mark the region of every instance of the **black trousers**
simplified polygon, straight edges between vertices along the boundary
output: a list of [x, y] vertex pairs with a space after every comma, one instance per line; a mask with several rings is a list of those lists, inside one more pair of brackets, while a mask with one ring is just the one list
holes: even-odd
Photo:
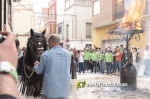
[[89, 60], [84, 60], [84, 69], [88, 71], [89, 69]]
[[94, 68], [93, 62], [94, 61], [90, 60], [89, 65], [89, 67], [92, 73], [93, 73], [93, 66]]

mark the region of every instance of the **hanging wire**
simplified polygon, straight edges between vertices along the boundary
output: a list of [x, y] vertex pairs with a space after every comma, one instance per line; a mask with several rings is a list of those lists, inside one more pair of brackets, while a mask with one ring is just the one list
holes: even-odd
[[35, 3], [31, 4], [21, 5], [14, 6], [14, 7], [25, 6], [32, 6], [37, 4], [38, 5], [39, 4], [46, 3], [48, 2], [41, 2], [39, 3]]
[[26, 7], [19, 2], [17, 2], [19, 5], [30, 11], [34, 13], [34, 11]]

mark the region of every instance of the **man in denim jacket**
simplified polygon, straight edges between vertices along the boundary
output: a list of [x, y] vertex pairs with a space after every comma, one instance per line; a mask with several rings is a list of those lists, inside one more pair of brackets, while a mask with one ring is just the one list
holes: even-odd
[[59, 36], [55, 35], [51, 35], [49, 39], [48, 40], [49, 47], [51, 48], [50, 50], [46, 51], [41, 55], [40, 62], [37, 61], [36, 60], [34, 69], [37, 74], [43, 74], [42, 89], [42, 95], [43, 93], [42, 99], [67, 99], [69, 93], [70, 87], [70, 72], [71, 56], [70, 52], [64, 49], [60, 46], [59, 45], [60, 40]]

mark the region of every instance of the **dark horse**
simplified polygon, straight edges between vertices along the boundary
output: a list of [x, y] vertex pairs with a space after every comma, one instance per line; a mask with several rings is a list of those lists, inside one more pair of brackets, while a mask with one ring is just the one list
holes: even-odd
[[[31, 35], [29, 39], [28, 37], [27, 47], [24, 53], [23, 57], [20, 58], [18, 62], [19, 62], [19, 67], [23, 67], [22, 68], [21, 71], [22, 69], [21, 75], [22, 77], [21, 82], [21, 86], [20, 90], [23, 95], [30, 96], [38, 97], [41, 96], [42, 78], [44, 76], [36, 74], [34, 71], [33, 66], [34, 68], [34, 63], [36, 60], [40, 61], [40, 55], [45, 51], [47, 46], [46, 39], [44, 36], [45, 35], [45, 31], [44, 31], [41, 33], [34, 33], [34, 32], [31, 28], [30, 33]], [[22, 63], [22, 66], [21, 65]]]

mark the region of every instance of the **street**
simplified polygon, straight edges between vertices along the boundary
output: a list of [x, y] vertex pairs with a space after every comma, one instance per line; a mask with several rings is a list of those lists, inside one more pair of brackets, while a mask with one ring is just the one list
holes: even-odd
[[[78, 79], [71, 80], [71, 86], [70, 93], [68, 97], [70, 99], [149, 99], [150, 95], [150, 85], [149, 87], [150, 82], [150, 78], [146, 77], [137, 77], [137, 90], [135, 91], [128, 91], [128, 92], [120, 90], [120, 87], [114, 87], [112, 86], [108, 87], [104, 86], [98, 87], [91, 87], [85, 86], [84, 88], [79, 88], [78, 90], [76, 86], [77, 82], [81, 82], [86, 81], [86, 85], [88, 84], [101, 83], [107, 84], [108, 83], [118, 83], [118, 85], [120, 81], [120, 77], [116, 75], [107, 75], [88, 73], [84, 73], [86, 74], [78, 74]], [[35, 99], [31, 97], [24, 98], [26, 97], [21, 97], [21, 99]]]

